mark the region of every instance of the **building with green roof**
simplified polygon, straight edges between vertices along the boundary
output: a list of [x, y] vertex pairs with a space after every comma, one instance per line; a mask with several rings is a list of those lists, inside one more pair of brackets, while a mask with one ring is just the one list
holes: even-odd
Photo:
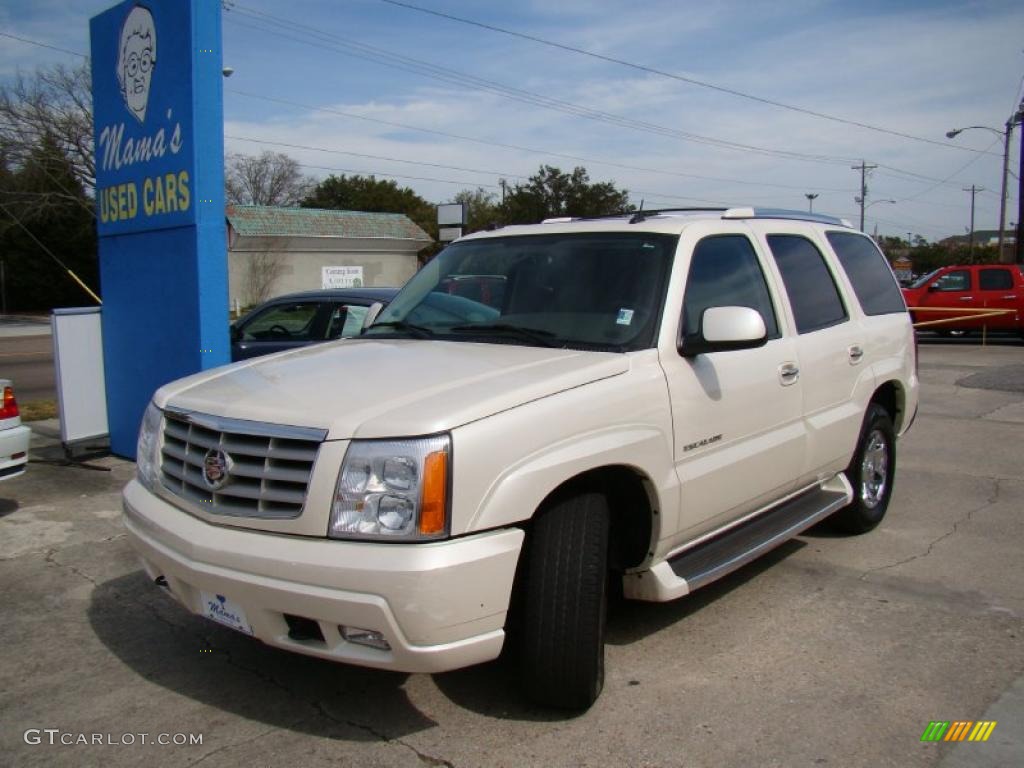
[[417, 253], [434, 242], [428, 234], [403, 214], [244, 205], [228, 205], [226, 211], [228, 232], [229, 296], [232, 308], [250, 306], [277, 295], [311, 289], [357, 285], [371, 287], [400, 286], [418, 270]]

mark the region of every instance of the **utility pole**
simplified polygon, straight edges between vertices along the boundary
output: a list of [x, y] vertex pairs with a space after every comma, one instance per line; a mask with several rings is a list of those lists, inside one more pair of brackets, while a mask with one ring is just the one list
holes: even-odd
[[813, 202], [819, 195], [819, 193], [805, 193], [805, 197], [809, 200], [809, 213], [813, 213]]
[[860, 230], [863, 231], [865, 223], [865, 212], [867, 191], [866, 182], [866, 175], [867, 171], [876, 169], [878, 165], [868, 165], [862, 160], [861, 164], [856, 166], [850, 166], [854, 170], [860, 170], [861, 174], [861, 180], [860, 195], [855, 198], [855, 202], [860, 202]]
[[974, 247], [974, 233], [975, 211], [975, 197], [977, 192], [984, 191], [984, 187], [978, 187], [972, 184], [970, 188], [963, 188], [963, 190], [971, 193], [970, 223], [969, 238], [969, 258], [971, 263], [973, 263]]
[[1004, 149], [1001, 185], [998, 239], [998, 255], [997, 259], [999, 263], [1013, 262], [1004, 253], [1007, 189], [1009, 165], [1009, 154], [1011, 138], [1015, 118], [1019, 115], [1014, 115], [1006, 121], [1004, 135]]
[[[1024, 263], [1024, 130], [1021, 131], [1020, 158], [1018, 168], [1018, 209], [1015, 242], [1016, 262], [1019, 264]], [[1024, 101], [1022, 101], [1015, 116], [1012, 120], [1019, 124], [1024, 124]]]

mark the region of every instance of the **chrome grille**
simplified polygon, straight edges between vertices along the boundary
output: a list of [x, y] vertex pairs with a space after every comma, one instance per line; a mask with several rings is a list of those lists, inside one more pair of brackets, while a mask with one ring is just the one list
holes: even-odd
[[[319, 445], [326, 436], [327, 431], [224, 418], [170, 409], [165, 411], [161, 465], [163, 486], [170, 492], [215, 514], [273, 519], [290, 519], [301, 515]], [[220, 450], [230, 457], [232, 464], [226, 484], [213, 490], [204, 479], [204, 463], [210, 450]]]

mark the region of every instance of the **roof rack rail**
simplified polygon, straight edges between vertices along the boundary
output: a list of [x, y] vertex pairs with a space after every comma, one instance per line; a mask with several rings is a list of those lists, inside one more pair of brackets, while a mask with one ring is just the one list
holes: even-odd
[[829, 215], [796, 210], [767, 208], [741, 207], [727, 209], [723, 214], [722, 218], [727, 219], [767, 218], [798, 220], [842, 226], [852, 229], [852, 223], [848, 220]]
[[642, 210], [582, 217], [557, 217], [544, 219], [541, 224], [559, 224], [577, 222], [628, 218], [630, 224], [637, 224], [653, 216], [694, 213], [720, 213], [722, 219], [744, 219], [767, 218], [797, 220], [854, 228], [849, 220], [829, 215], [796, 210], [769, 208], [714, 206], [716, 207], [680, 207]]
[[674, 213], [692, 213], [725, 211], [727, 207], [721, 206], [714, 207], [679, 207], [656, 209], [644, 209], [633, 211], [584, 217], [580, 217], [573, 220], [598, 220], [620, 218], [630, 218], [630, 223], [637, 223], [651, 216]]

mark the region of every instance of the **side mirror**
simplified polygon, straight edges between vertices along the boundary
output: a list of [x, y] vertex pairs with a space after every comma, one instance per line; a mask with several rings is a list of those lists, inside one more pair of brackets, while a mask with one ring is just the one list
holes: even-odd
[[683, 338], [680, 347], [680, 352], [683, 356], [688, 357], [714, 352], [747, 349], [763, 346], [767, 341], [767, 333], [763, 318], [758, 311], [748, 307], [726, 306], [708, 308], [703, 312], [699, 333]]
[[938, 291], [940, 287], [939, 285], [939, 281], [936, 281], [928, 285], [927, 290], [929, 292], [934, 292]]
[[235, 325], [236, 324], [231, 324], [230, 329], [230, 339], [232, 343], [240, 341], [242, 334], [240, 328]]
[[364, 331], [371, 326], [384, 307], [384, 304], [380, 302], [374, 302], [369, 308], [365, 316], [361, 327], [360, 332]]

